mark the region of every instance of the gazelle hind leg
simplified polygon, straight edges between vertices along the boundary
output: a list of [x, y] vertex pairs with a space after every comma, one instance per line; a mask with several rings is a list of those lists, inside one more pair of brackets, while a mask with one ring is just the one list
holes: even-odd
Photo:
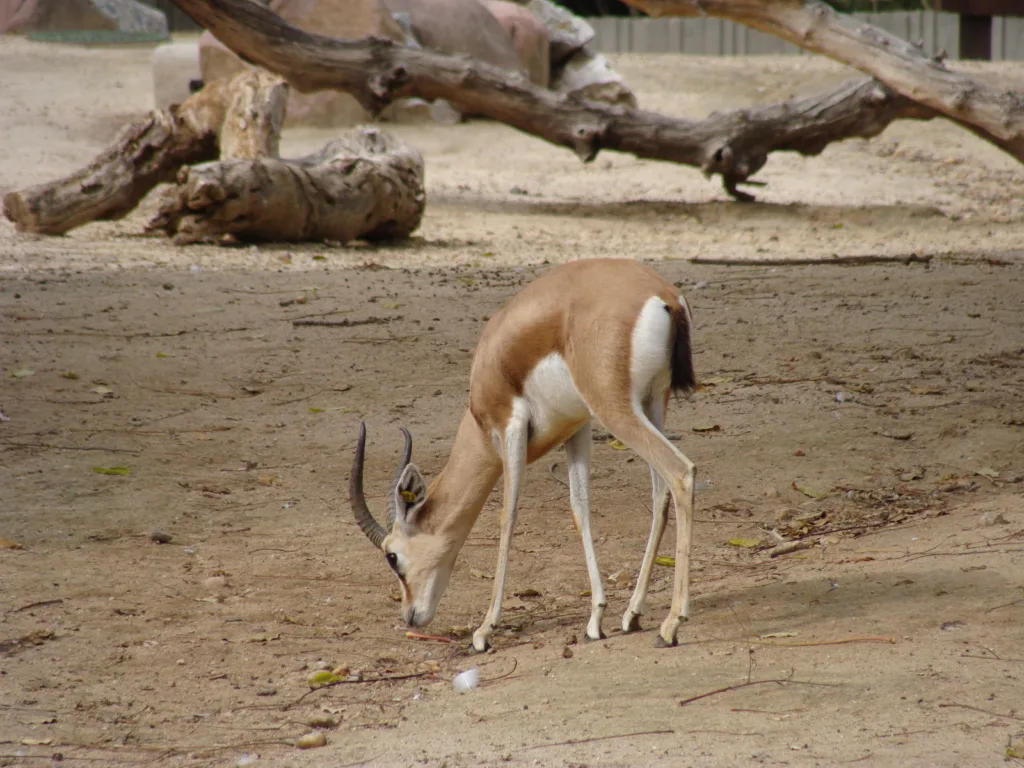
[[517, 516], [518, 498], [527, 465], [527, 452], [529, 415], [524, 407], [517, 403], [505, 431], [503, 442], [504, 488], [504, 503], [501, 515], [501, 526], [499, 555], [494, 577], [491, 602], [485, 620], [473, 634], [473, 648], [478, 652], [485, 652], [490, 646], [490, 639], [501, 618], [503, 597], [513, 533]]
[[587, 626], [586, 637], [591, 640], [598, 640], [606, 637], [602, 629], [602, 618], [607, 605], [593, 543], [590, 519], [589, 490], [589, 468], [592, 438], [589, 422], [577, 432], [565, 443], [569, 469], [568, 470], [572, 515], [583, 544], [588, 574], [591, 586], [592, 612]]
[[[655, 559], [666, 527], [669, 501], [669, 487], [652, 465], [650, 469], [652, 489], [652, 523], [647, 545], [637, 579], [635, 588], [628, 607], [622, 618], [622, 631], [627, 633], [641, 630], [640, 617], [644, 612], [649, 583]], [[655, 397], [645, 412], [651, 422], [659, 431], [663, 430], [668, 395], [667, 391], [664, 397]]]
[[675, 568], [672, 603], [668, 617], [663, 621], [656, 644], [660, 646], [675, 646], [678, 627], [689, 614], [689, 587], [690, 557], [693, 523], [693, 502], [695, 478], [695, 465], [669, 442], [641, 410], [638, 404], [631, 414], [602, 419], [608, 428], [621, 440], [649, 463], [667, 484], [673, 498], [677, 524], [677, 538], [675, 552]]

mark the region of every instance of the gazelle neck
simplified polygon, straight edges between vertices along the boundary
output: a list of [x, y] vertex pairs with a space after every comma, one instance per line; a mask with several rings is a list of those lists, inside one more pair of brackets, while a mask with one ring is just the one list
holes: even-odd
[[448, 462], [427, 491], [428, 504], [416, 523], [425, 531], [450, 536], [462, 543], [467, 538], [492, 489], [502, 473], [502, 459], [467, 408], [453, 442]]

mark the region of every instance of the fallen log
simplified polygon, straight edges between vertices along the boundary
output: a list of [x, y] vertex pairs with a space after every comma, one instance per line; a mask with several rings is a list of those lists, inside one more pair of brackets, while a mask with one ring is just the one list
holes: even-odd
[[248, 70], [229, 81], [214, 82], [188, 98], [182, 105], [155, 111], [126, 126], [108, 147], [86, 167], [62, 179], [8, 193], [3, 199], [5, 216], [15, 224], [18, 231], [58, 236], [92, 221], [119, 219], [130, 213], [157, 184], [174, 181], [181, 166], [213, 160], [220, 156], [251, 156], [255, 153], [276, 153], [287, 90], [284, 80], [268, 73]]
[[373, 113], [397, 98], [416, 96], [429, 101], [445, 99], [465, 114], [482, 114], [573, 151], [585, 162], [593, 160], [601, 149], [621, 151], [640, 157], [697, 166], [708, 176], [720, 174], [727, 193], [743, 201], [754, 197], [737, 188], [764, 165], [770, 152], [788, 150], [816, 156], [831, 142], [851, 137], [872, 137], [896, 119], [931, 119], [937, 113], [871, 79], [851, 81], [818, 96], [709, 116], [706, 120], [677, 119], [635, 109], [576, 100], [536, 86], [521, 77], [479, 62], [405, 47], [384, 39], [342, 40], [310, 34], [288, 24], [255, 0], [175, 0], [177, 5], [239, 55], [283, 76], [291, 86], [304, 93], [328, 88], [349, 92]]
[[305, 241], [328, 240], [347, 242], [355, 239], [378, 240], [408, 236], [419, 226], [425, 205], [422, 158], [417, 151], [376, 128], [363, 128], [328, 144], [316, 154], [295, 161], [266, 157], [224, 160], [180, 169], [176, 186], [166, 191], [159, 212], [146, 229], [164, 231], [179, 244], [220, 241], [227, 236], [239, 240]]

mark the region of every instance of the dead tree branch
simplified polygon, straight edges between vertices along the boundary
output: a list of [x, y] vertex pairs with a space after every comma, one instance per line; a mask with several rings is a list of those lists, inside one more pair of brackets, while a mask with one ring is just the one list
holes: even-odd
[[700, 121], [677, 119], [635, 109], [572, 100], [529, 83], [524, 77], [476, 61], [403, 47], [389, 40], [374, 38], [352, 41], [323, 37], [296, 29], [255, 0], [175, 0], [179, 6], [240, 56], [279, 74], [301, 92], [331, 89], [349, 92], [375, 114], [394, 99], [414, 96], [429, 100], [446, 99], [464, 113], [485, 115], [559, 146], [570, 148], [586, 163], [604, 149], [626, 152], [638, 157], [698, 166], [706, 175], [721, 174], [726, 191], [741, 201], [753, 197], [736, 188], [761, 168], [771, 152], [788, 150], [816, 156], [830, 143], [847, 137], [874, 137], [895, 119], [930, 119], [936, 113], [872, 80], [850, 81], [823, 95], [716, 115]]
[[837, 12], [820, 0], [625, 0], [628, 4], [655, 16], [712, 16], [738, 22], [853, 67], [885, 84], [894, 91], [958, 123], [1001, 148], [1019, 161], [1024, 163], [1024, 92], [996, 88], [962, 73], [949, 70], [941, 60], [929, 58], [921, 48], [885, 31]]

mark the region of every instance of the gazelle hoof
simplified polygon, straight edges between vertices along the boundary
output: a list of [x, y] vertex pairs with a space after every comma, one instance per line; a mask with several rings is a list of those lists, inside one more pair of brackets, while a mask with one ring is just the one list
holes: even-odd
[[660, 634], [655, 637], [654, 644], [654, 648], [662, 648], [675, 647], [679, 644], [677, 638], [673, 637], [670, 643], [663, 638]]
[[584, 633], [584, 642], [587, 643], [592, 642], [596, 642], [607, 639], [607, 636], [603, 629], [599, 632], [599, 636], [595, 638], [590, 636], [589, 633]]
[[637, 632], [642, 630], [642, 627], [640, 623], [640, 614], [632, 614], [628, 620], [623, 622], [623, 632], [628, 633]]
[[474, 636], [470, 649], [472, 653], [485, 653], [491, 648], [491, 644], [488, 638], [479, 638]]

